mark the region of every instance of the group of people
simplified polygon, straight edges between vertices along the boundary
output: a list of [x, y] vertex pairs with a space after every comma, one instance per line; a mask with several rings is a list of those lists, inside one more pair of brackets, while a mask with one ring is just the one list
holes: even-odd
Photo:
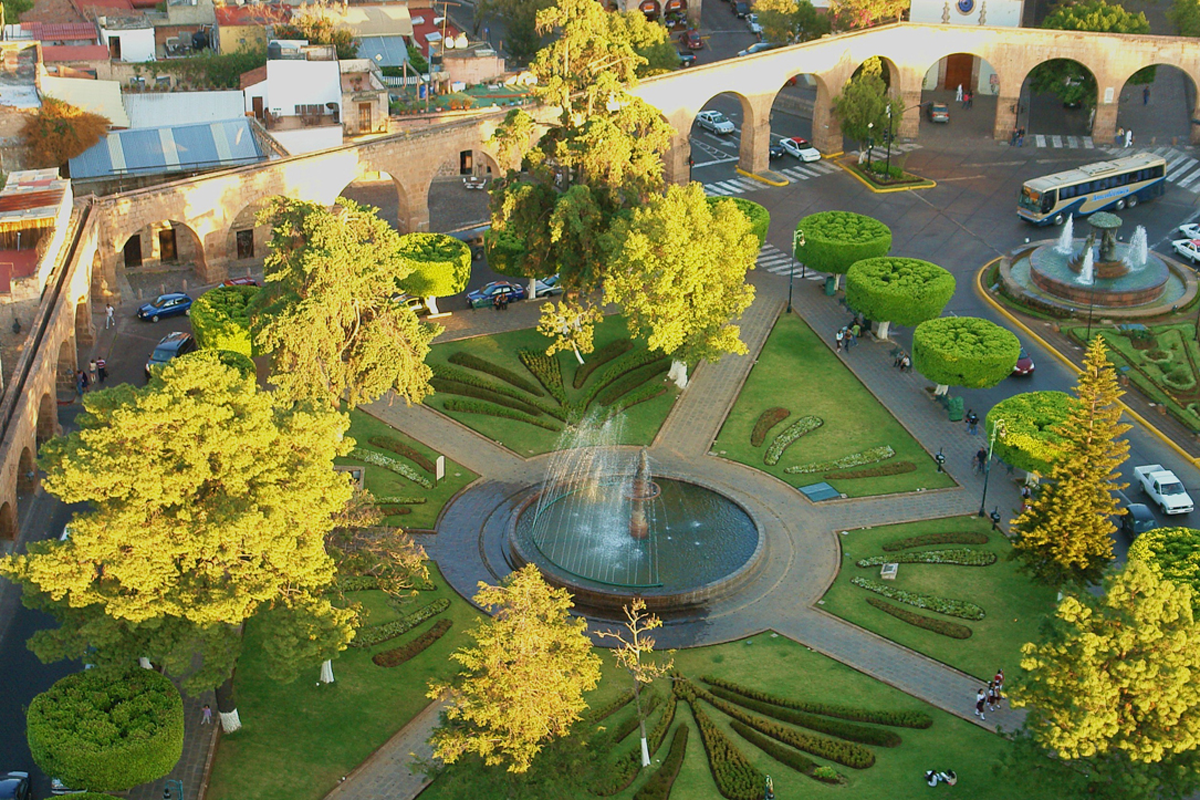
[[835, 334], [835, 351], [840, 352], [843, 350], [849, 351], [850, 348], [857, 344], [858, 339], [867, 327], [866, 321], [857, 315], [846, 325], [838, 329]]
[[1128, 148], [1132, 146], [1134, 138], [1132, 129], [1127, 129], [1123, 127], [1119, 127], [1115, 137], [1115, 142], [1116, 146], [1121, 147]]
[[910, 372], [912, 369], [912, 362], [909, 354], [902, 350], [898, 350], [896, 353], [893, 366], [897, 368], [902, 372]]
[[81, 396], [92, 386], [98, 383], [104, 383], [107, 377], [106, 360], [93, 358], [90, 362], [86, 371], [81, 369], [76, 371], [76, 387], [79, 395]]
[[1025, 127], [1020, 127], [1018, 128], [1014, 128], [1011, 134], [1010, 142], [1010, 146], [1023, 147], [1023, 144], [1025, 136]]
[[508, 294], [505, 292], [498, 292], [493, 300], [493, 307], [499, 311], [507, 310], [509, 302]]
[[973, 102], [973, 92], [969, 89], [964, 91], [963, 86], [959, 83], [956, 93], [956, 102], [960, 102], [963, 109], [971, 109]]
[[957, 782], [957, 774], [952, 770], [939, 771], [931, 770], [927, 770], [924, 776], [926, 781], [929, 786], [934, 787], [943, 782], [950, 786], [954, 786]]
[[984, 720], [986, 711], [995, 711], [1000, 708], [1002, 701], [1002, 692], [1004, 680], [1003, 668], [997, 670], [996, 674], [986, 689], [980, 688], [977, 693], [975, 715]]

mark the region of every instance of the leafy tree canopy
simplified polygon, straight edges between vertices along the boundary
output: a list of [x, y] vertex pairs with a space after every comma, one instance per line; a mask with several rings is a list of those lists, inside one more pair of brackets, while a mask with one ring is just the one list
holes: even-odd
[[830, 19], [828, 15], [820, 12], [807, 0], [759, 0], [753, 5], [762, 29], [762, 37], [764, 41], [783, 43], [788, 44], [808, 41], [819, 38], [830, 32]]
[[[1070, 0], [1057, 4], [1041, 25], [1047, 29], [1117, 33], [1142, 34], [1151, 32], [1148, 20], [1143, 12], [1131, 13], [1118, 4], [1110, 4], [1102, 0]], [[1081, 104], [1090, 108], [1097, 103], [1097, 87], [1094, 75], [1080, 63], [1069, 59], [1052, 59], [1036, 66], [1029, 76], [1031, 88], [1036, 92], [1056, 94], [1064, 104]], [[1147, 67], [1134, 74], [1128, 81], [1133, 84], [1148, 84], [1154, 81], [1156, 67]]]
[[1139, 535], [1129, 549], [1129, 560], [1136, 559], [1147, 563], [1158, 575], [1177, 584], [1189, 585], [1194, 589], [1193, 597], [1200, 600], [1200, 530], [1181, 527], [1166, 527], [1151, 530]]
[[846, 211], [826, 211], [806, 216], [797, 225], [797, 230], [803, 234], [804, 244], [796, 246], [795, 255], [797, 260], [818, 271], [845, 274], [853, 263], [863, 259], [886, 255], [892, 244], [891, 230], [883, 223], [870, 217]]
[[917, 259], [893, 257], [879, 257], [861, 260], [852, 265], [847, 273], [846, 301], [849, 306], [872, 320], [894, 322], [901, 325], [911, 326], [939, 316], [955, 291], [956, 283], [952, 274], [937, 265]]
[[760, 248], [765, 242], [770, 223], [770, 213], [764, 206], [744, 198], [736, 197], [708, 197], [708, 203], [715, 209], [716, 205], [722, 201], [729, 200], [745, 214], [751, 225], [751, 231], [759, 241]]
[[887, 84], [882, 74], [882, 64], [877, 57], [865, 62], [844, 87], [841, 93], [834, 101], [834, 110], [840, 120], [843, 134], [865, 146], [873, 146], [877, 142], [883, 143], [886, 134], [894, 135], [899, 127], [904, 109], [903, 99], [890, 97]]
[[464, 290], [470, 278], [472, 261], [470, 247], [464, 242], [454, 237], [440, 233], [417, 232], [401, 236], [398, 250], [400, 257], [411, 271], [401, 284], [405, 291], [421, 297], [454, 295]]
[[27, 120], [22, 129], [22, 134], [30, 150], [30, 157], [34, 165], [40, 168], [58, 168], [90, 148], [105, 136], [111, 123], [107, 118], [86, 111], [53, 98], [43, 96], [41, 109]]
[[250, 305], [261, 290], [257, 286], [220, 286], [206, 292], [195, 301], [190, 312], [193, 331], [198, 345], [202, 348], [235, 352], [249, 357], [253, 356], [250, 310]]
[[923, 322], [916, 327], [913, 336], [913, 365], [922, 375], [940, 385], [961, 386], [968, 388], [986, 388], [994, 386], [1010, 374], [1019, 356], [1020, 346], [1015, 334], [985, 319], [966, 317], [944, 317]]
[[1171, 7], [1167, 13], [1169, 19], [1175, 26], [1180, 36], [1196, 37], [1200, 35], [1200, 0], [1174, 0]]
[[358, 42], [350, 29], [339, 25], [323, 4], [319, 4], [308, 10], [294, 14], [289, 22], [275, 26], [275, 38], [284, 39], [302, 39], [314, 44], [334, 44], [339, 61], [357, 58]]
[[1070, 409], [1070, 396], [1063, 392], [1053, 391], [1038, 391], [1018, 394], [1000, 401], [989, 410], [985, 422], [985, 431], [990, 439], [992, 429], [1002, 420], [1002, 429], [995, 438], [995, 455], [1010, 466], [1045, 476], [1050, 473], [1054, 462], [1061, 456], [1062, 439], [1056, 431], [1067, 421]]
[[909, 4], [908, 0], [830, 0], [828, 13], [832, 20], [834, 30], [843, 31], [867, 28], [877, 24], [900, 21]]

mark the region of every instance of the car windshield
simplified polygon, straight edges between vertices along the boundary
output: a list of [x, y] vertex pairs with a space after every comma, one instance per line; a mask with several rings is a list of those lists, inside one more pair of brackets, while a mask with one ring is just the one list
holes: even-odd
[[722, 113], [718, 112], [714, 112], [710, 117], [713, 122], [719, 124], [727, 121], [726, 117]]
[[150, 359], [152, 362], [159, 363], [169, 360], [176, 354], [176, 347], [172, 345], [166, 346], [159, 345], [153, 352]]
[[1169, 483], [1161, 486], [1161, 492], [1164, 496], [1171, 495], [1184, 494], [1185, 490], [1182, 484], [1177, 482], [1178, 483]]
[[152, 304], [154, 307], [161, 308], [167, 305], [171, 302], [171, 299], [166, 296], [160, 296], [153, 301]]
[[1042, 198], [1041, 193], [1027, 186], [1023, 186], [1019, 201], [1019, 206], [1031, 211], [1040, 211]]

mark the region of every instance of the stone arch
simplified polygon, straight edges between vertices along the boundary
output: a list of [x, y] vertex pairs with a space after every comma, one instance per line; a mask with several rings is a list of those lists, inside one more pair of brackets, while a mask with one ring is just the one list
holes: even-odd
[[380, 209], [380, 216], [402, 234], [410, 232], [415, 199], [407, 187], [386, 170], [364, 170], [341, 189], [337, 196], [375, 207]]
[[[1194, 76], [1171, 64], [1161, 62], [1148, 65], [1125, 76], [1116, 76], [1112, 82], [1118, 89], [1116, 96], [1116, 125], [1134, 131], [1136, 145], [1148, 147], [1159, 145], [1183, 145], [1200, 141], [1200, 127], [1193, 124], [1189, 106], [1194, 106], [1197, 95], [1197, 86]], [[1167, 103], [1167, 97], [1185, 98], [1184, 102]]]
[[36, 443], [38, 448], [58, 434], [59, 430], [57, 415], [57, 403], [50, 393], [46, 391], [39, 402], [36, 429]]
[[11, 542], [15, 541], [17, 534], [17, 528], [15, 514], [12, 504], [6, 501], [0, 504], [0, 539]]
[[60, 395], [72, 396], [76, 393], [75, 374], [78, 368], [77, 352], [73, 340], [69, 338], [60, 343], [56, 377], [56, 388]]
[[[692, 114], [685, 130], [689, 132], [690, 155], [697, 165], [731, 159], [736, 148], [739, 169], [749, 172], [758, 172], [767, 168], [770, 133], [770, 97], [758, 98], [758, 103], [737, 91], [728, 90], [713, 94]], [[718, 134], [701, 127], [698, 116], [705, 111], [718, 111], [733, 123], [734, 130], [727, 134]]]
[[773, 97], [770, 111], [772, 135], [781, 138], [799, 136], [808, 139], [824, 152], [831, 153], [840, 149], [841, 138], [840, 123], [832, 112], [833, 98], [826, 76], [817, 73], [801, 71], [788, 77]]
[[[1100, 113], [1104, 106], [1099, 106], [1097, 72], [1083, 62], [1068, 58], [1050, 58], [1030, 65], [1023, 77], [1016, 107], [1014, 128], [1024, 128], [1028, 135], [1071, 136], [1086, 137], [1092, 134], [1092, 108]], [[1069, 94], [1073, 101], [1067, 103], [1057, 88], [1060, 83], [1073, 89]]]
[[[923, 77], [918, 108], [920, 134], [932, 136], [934, 141], [965, 137], [982, 138], [993, 136], [1001, 88], [1001, 75], [986, 58], [971, 52], [957, 52], [944, 55], [929, 66]], [[935, 103], [947, 104], [950, 117], [950, 123], [933, 122], [928, 109]], [[958, 86], [963, 88], [964, 96], [971, 92], [971, 105], [968, 109], [958, 98]]]
[[636, 7], [646, 16], [648, 20], [654, 21], [659, 19], [662, 14], [662, 7], [657, 0], [639, 0]]
[[248, 275], [261, 268], [268, 249], [272, 227], [268, 224], [260, 223], [258, 218], [260, 213], [266, 210], [275, 196], [271, 196], [253, 200], [242, 207], [233, 217], [226, 235], [226, 251], [229, 255], [229, 263], [228, 272], [231, 277], [240, 277], [244, 274]]
[[[116, 237], [118, 247], [117, 258], [127, 271], [152, 267], [157, 274], [164, 268], [173, 275], [169, 283], [188, 281], [199, 284], [206, 283], [209, 275], [209, 266], [204, 244], [204, 238], [192, 225], [173, 219], [164, 219], [133, 230], [127, 230]], [[166, 286], [166, 291], [179, 290], [181, 286]]]
[[36, 462], [30, 447], [26, 445], [21, 452], [18, 466], [17, 483], [18, 505], [19, 509], [26, 504], [38, 487], [38, 478]]

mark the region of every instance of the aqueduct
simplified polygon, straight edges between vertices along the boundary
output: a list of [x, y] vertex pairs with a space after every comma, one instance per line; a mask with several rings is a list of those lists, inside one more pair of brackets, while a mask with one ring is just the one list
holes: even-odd
[[[57, 390], [69, 390], [80, 349], [93, 341], [92, 302], [118, 301], [117, 278], [130, 237], [165, 220], [193, 231], [197, 268], [204, 283], [222, 280], [236, 255], [237, 226], [274, 195], [330, 204], [357, 177], [376, 174], [390, 175], [400, 199], [400, 228], [408, 231], [429, 229], [428, 190], [436, 176], [456, 174], [465, 157], [496, 169], [504, 166], [486, 143], [501, 117], [496, 111], [306, 155], [283, 158], [78, 203], [65, 251], [43, 294], [28, 343], [15, 364], [4, 364], [9, 376], [0, 405], [0, 547], [11, 545], [36, 483], [34, 460], [39, 445], [57, 432]], [[767, 167], [770, 109], [785, 80], [802, 73], [815, 76], [814, 140], [826, 152], [841, 150], [841, 127], [831, 111], [833, 97], [863, 61], [878, 55], [889, 67], [890, 89], [905, 102], [900, 136], [915, 137], [918, 131], [918, 104], [924, 77], [931, 66], [950, 54], [971, 54], [987, 61], [999, 76], [997, 109], [993, 127], [995, 139], [1006, 140], [1015, 122], [1014, 110], [1023, 80], [1036, 65], [1052, 58], [1073, 59], [1092, 71], [1098, 86], [1093, 136], [1101, 140], [1113, 136], [1121, 86], [1141, 67], [1166, 64], [1182, 70], [1194, 83], [1200, 76], [1200, 40], [1172, 37], [902, 23], [836, 36], [648, 79], [635, 92], [660, 110], [677, 131], [665, 164], [668, 181], [687, 181], [688, 137], [695, 116], [712, 97], [727, 92], [739, 96], [745, 113], [740, 150], [740, 168], [757, 173]]]

